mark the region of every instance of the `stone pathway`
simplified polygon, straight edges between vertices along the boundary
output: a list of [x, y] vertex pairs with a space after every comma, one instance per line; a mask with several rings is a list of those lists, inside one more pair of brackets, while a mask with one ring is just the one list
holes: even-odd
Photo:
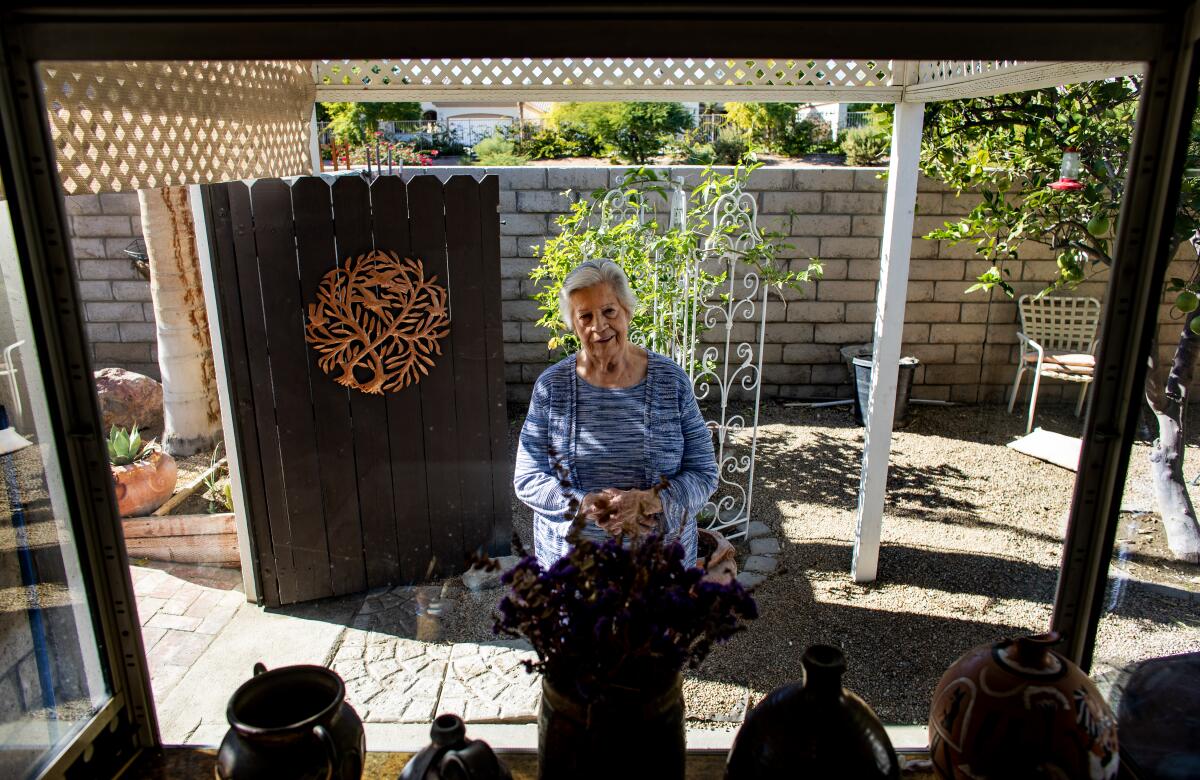
[[452, 620], [456, 599], [445, 595], [444, 586], [414, 586], [370, 591], [335, 650], [332, 666], [346, 681], [348, 699], [366, 722], [427, 723], [437, 714], [453, 712], [474, 723], [518, 723], [535, 721], [540, 694], [540, 677], [526, 673], [522, 661], [537, 659], [527, 643], [516, 640], [497, 640], [484, 643], [461, 642], [453, 645], [439, 643], [445, 621]]
[[746, 588], [756, 587], [778, 568], [778, 558], [781, 552], [780, 542], [767, 525], [759, 521], [752, 521], [749, 525], [747, 536], [749, 543], [749, 555], [740, 563], [738, 581]]
[[[225, 729], [224, 708], [230, 694], [250, 676], [250, 669], [259, 659], [271, 667], [295, 662], [331, 666], [346, 682], [347, 698], [371, 730], [422, 727], [439, 713], [457, 713], [473, 724], [494, 724], [494, 729], [536, 723], [541, 691], [541, 676], [527, 673], [523, 663], [537, 658], [526, 641], [500, 638], [451, 643], [442, 638], [461, 608], [501, 595], [498, 589], [471, 592], [453, 579], [442, 585], [394, 587], [277, 610], [265, 610], [245, 602], [239, 570], [172, 564], [131, 567], [154, 694], [165, 742], [204, 743], [218, 740]], [[748, 557], [744, 557], [739, 581], [750, 588], [760, 583], [778, 567], [779, 543], [764, 524], [751, 523]], [[713, 723], [737, 723], [744, 717], [749, 698], [739, 687], [711, 706], [695, 706], [696, 716]]]

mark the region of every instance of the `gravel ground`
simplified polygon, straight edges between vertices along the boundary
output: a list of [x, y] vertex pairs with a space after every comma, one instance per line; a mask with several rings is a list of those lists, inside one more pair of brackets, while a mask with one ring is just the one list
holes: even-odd
[[[716, 650], [684, 686], [690, 718], [708, 722], [735, 719], [774, 687], [799, 679], [803, 647], [819, 642], [841, 646], [848, 656], [847, 686], [864, 697], [886, 723], [922, 723], [927, 719], [930, 694], [944, 670], [970, 646], [1045, 629], [1049, 625], [1074, 474], [1002, 446], [1023, 433], [1023, 417], [998, 406], [918, 407], [912, 425], [894, 435], [878, 582], [859, 586], [849, 578], [863, 434], [844, 408], [813, 409], [769, 403], [762, 408], [754, 517], [768, 524], [782, 542], [782, 568], [755, 591], [762, 615], [749, 631]], [[1106, 616], [1102, 619], [1095, 658], [1098, 675], [1137, 659], [1200, 650], [1200, 569], [1170, 562], [1156, 515], [1142, 510], [1124, 515]], [[447, 640], [478, 639], [490, 634], [490, 613], [498, 594], [466, 599]], [[1125, 506], [1149, 511], [1147, 443], [1140, 443], [1132, 455]], [[1069, 406], [1039, 408], [1039, 426], [1078, 436], [1080, 427]], [[514, 527], [528, 544], [531, 518], [526, 508], [514, 503]], [[1189, 438], [1187, 477], [1200, 471], [1200, 435]], [[512, 433], [519, 431], [522, 410], [513, 408]]]

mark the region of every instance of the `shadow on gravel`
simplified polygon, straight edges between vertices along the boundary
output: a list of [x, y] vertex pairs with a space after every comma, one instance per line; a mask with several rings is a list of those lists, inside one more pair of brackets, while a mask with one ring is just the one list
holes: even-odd
[[[822, 504], [851, 511], [856, 507], [861, 469], [862, 450], [859, 442], [837, 437], [817, 428], [804, 428], [802, 441], [799, 446], [787, 436], [766, 430], [760, 431], [756, 472], [757, 485], [795, 502]], [[893, 463], [889, 471], [887, 493], [889, 514], [924, 516], [928, 509], [935, 508], [973, 519], [978, 508], [972, 500], [950, 497], [950, 492], [965, 492], [970, 480], [962, 470], [950, 464], [918, 468]]]
[[[1000, 599], [1017, 599], [1033, 602], [1052, 603], [1059, 569], [1024, 561], [976, 553], [967, 553], [906, 547], [896, 544], [886, 544], [881, 547], [878, 579], [872, 587], [883, 587], [889, 585], [905, 585], [929, 590], [980, 595]], [[789, 566], [818, 571], [845, 574], [849, 569], [852, 549], [849, 544], [811, 543], [786, 543], [784, 554]]]
[[[844, 685], [866, 699], [885, 723], [916, 724], [927, 720], [930, 695], [943, 672], [969, 647], [1029, 632], [1025, 628], [997, 621], [939, 617], [904, 611], [875, 609], [842, 602], [819, 601], [813, 597], [812, 587], [803, 573], [793, 569], [768, 580], [756, 594], [761, 614], [747, 632], [716, 648], [692, 677], [749, 686], [754, 692], [752, 705], [773, 688], [802, 679], [800, 658], [806, 646], [819, 642], [841, 647], [849, 659]], [[835, 556], [845, 564], [844, 554]], [[859, 587], [847, 583], [848, 591]]]

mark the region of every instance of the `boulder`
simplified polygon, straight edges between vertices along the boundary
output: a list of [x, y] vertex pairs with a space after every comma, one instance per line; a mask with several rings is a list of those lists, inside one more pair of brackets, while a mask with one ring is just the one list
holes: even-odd
[[94, 378], [105, 435], [113, 427], [151, 429], [161, 428], [164, 421], [162, 384], [152, 378], [120, 368], [103, 368], [95, 372]]

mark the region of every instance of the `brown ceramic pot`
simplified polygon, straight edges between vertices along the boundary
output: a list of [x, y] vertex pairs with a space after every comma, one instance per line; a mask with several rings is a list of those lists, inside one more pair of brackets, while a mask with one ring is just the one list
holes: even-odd
[[174, 459], [167, 453], [156, 450], [147, 458], [128, 465], [111, 467], [120, 516], [125, 517], [146, 515], [158, 508], [173, 494], [177, 480], [177, 468]]
[[940, 778], [958, 780], [1016, 778], [1089, 778], [1093, 780], [1117, 778], [1118, 750], [1115, 717], [1092, 681], [1074, 664], [1049, 648], [1059, 639], [1055, 632], [980, 646], [965, 654], [945, 672], [935, 691], [929, 721], [930, 750], [935, 771]]
[[842, 778], [857, 780], [900, 780], [900, 770], [898, 760], [884, 727], [866, 702], [842, 686], [842, 677], [846, 669], [846, 658], [839, 648], [826, 645], [811, 645], [802, 655], [803, 681], [782, 686], [773, 691], [749, 713], [737, 734], [727, 762], [725, 780], [775, 780], [779, 778]]

